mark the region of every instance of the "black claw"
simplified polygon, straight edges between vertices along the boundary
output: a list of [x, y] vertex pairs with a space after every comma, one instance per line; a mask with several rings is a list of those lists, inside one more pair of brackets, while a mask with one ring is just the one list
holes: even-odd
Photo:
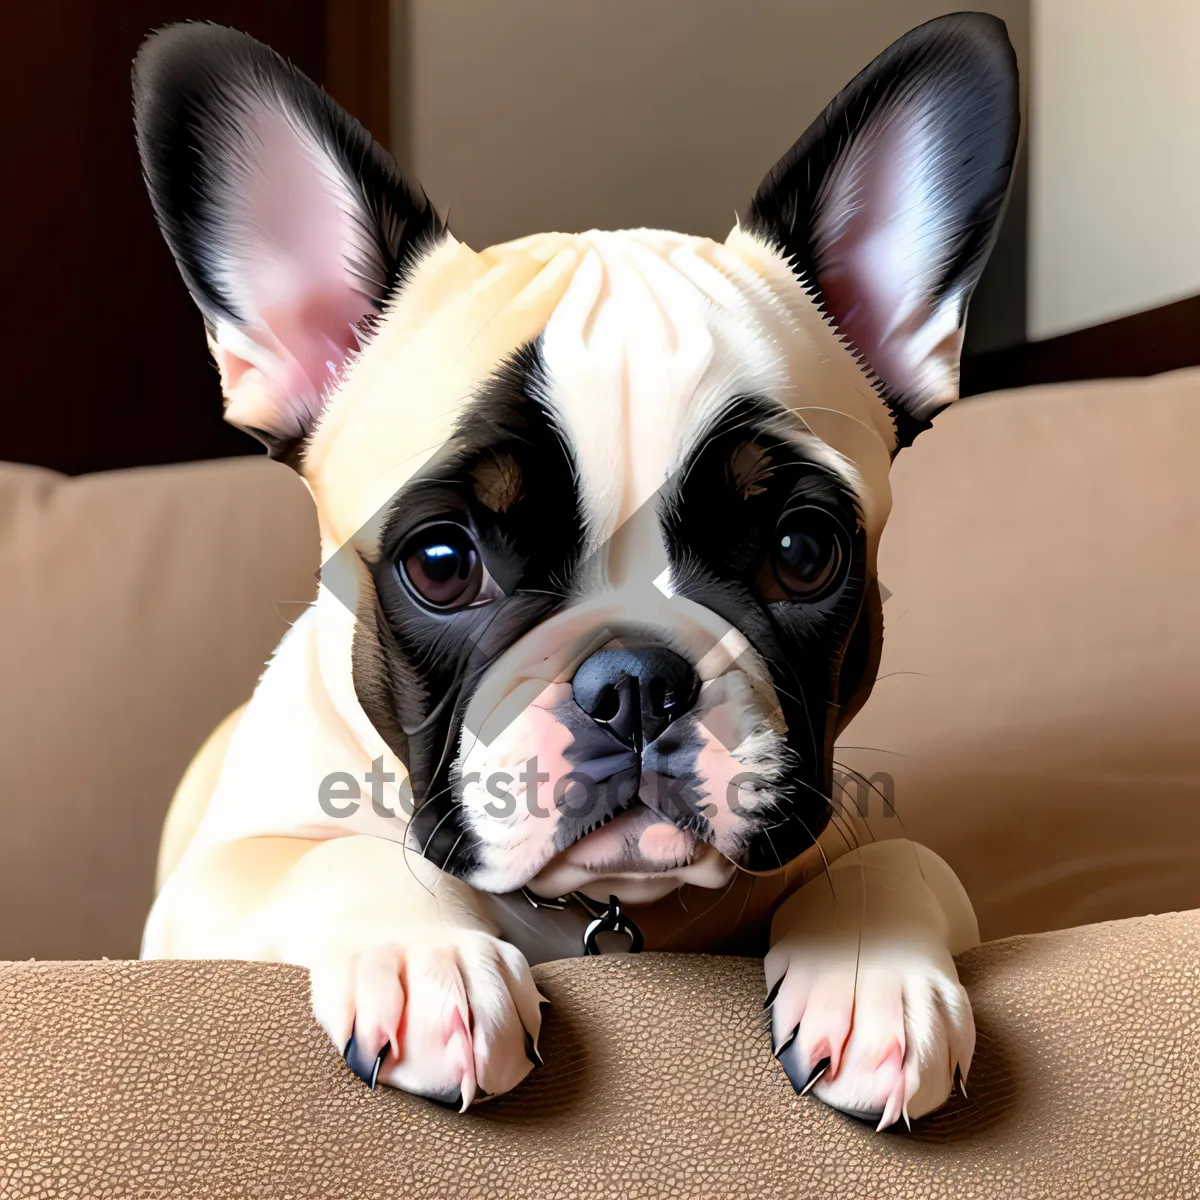
[[791, 1047], [798, 1033], [799, 1027], [799, 1022], [790, 1033], [778, 1046], [774, 1048], [773, 1053], [777, 1060], [781, 1060], [781, 1056]]
[[820, 1060], [813, 1068], [803, 1088], [798, 1089], [801, 1094], [805, 1094], [828, 1069], [831, 1063], [831, 1059], [827, 1057]]
[[343, 1053], [344, 1058], [351, 1071], [374, 1091], [380, 1070], [389, 1050], [389, 1043], [385, 1043], [373, 1060], [366, 1056], [356, 1042], [356, 1035], [353, 1031]]
[[798, 1047], [795, 1042], [795, 1032], [777, 1052], [776, 1057], [783, 1069], [786, 1076], [794, 1091], [798, 1094], [802, 1091], [803, 1085], [800, 1065], [798, 1061]]
[[525, 1031], [525, 1049], [527, 1057], [535, 1069], [544, 1066], [544, 1062], [537, 1049], [532, 1035], [527, 1031]]
[[827, 1057], [822, 1059], [809, 1070], [799, 1060], [799, 1047], [793, 1035], [777, 1054], [778, 1060], [783, 1068], [788, 1079], [797, 1095], [804, 1095], [811, 1087], [829, 1068], [831, 1060]]
[[776, 998], [784, 980], [782, 974], [769, 991], [763, 1005], [763, 1011], [770, 1009]]
[[388, 1053], [389, 1046], [385, 1043], [374, 1062], [369, 1083], [370, 1090], [375, 1090], [380, 1070]]

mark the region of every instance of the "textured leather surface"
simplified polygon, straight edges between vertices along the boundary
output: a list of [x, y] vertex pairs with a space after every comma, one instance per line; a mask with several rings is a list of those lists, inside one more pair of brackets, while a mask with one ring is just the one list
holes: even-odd
[[9, 1199], [50, 1196], [332, 1198], [787, 1197], [1159, 1198], [1200, 1196], [1200, 1150], [1196, 1136], [1200, 912], [1128, 921], [987, 944], [960, 960], [981, 1033], [968, 1093], [906, 1133], [880, 1134], [794, 1094], [766, 1046], [761, 964], [747, 959], [644, 955], [553, 962], [535, 972], [552, 1005], [541, 1044], [547, 1062], [514, 1095], [460, 1115], [386, 1089], [372, 1093], [352, 1075], [309, 1016], [304, 972], [272, 964], [24, 963], [0, 967], [0, 1195]]

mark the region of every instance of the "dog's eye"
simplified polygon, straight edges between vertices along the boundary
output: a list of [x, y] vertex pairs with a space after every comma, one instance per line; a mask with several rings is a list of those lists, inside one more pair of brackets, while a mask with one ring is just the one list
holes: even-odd
[[787, 512], [777, 526], [768, 563], [761, 582], [768, 599], [785, 599], [810, 602], [823, 598], [838, 587], [845, 575], [849, 560], [845, 531], [833, 515], [820, 508], [804, 507]]
[[485, 568], [482, 557], [471, 533], [459, 524], [440, 523], [417, 530], [404, 545], [399, 560], [401, 572], [412, 589], [427, 605], [440, 610], [452, 610], [486, 602], [495, 598], [495, 587]]

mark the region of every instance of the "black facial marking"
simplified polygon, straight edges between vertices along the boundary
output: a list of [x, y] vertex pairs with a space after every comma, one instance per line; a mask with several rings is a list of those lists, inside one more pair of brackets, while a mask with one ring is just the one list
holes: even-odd
[[647, 746], [643, 755], [643, 799], [665, 818], [700, 840], [707, 840], [712, 832], [708, 811], [710, 800], [698, 785], [697, 765], [700, 753], [708, 737], [694, 714], [688, 714], [672, 724], [653, 742]]
[[[580, 555], [583, 525], [573, 458], [539, 397], [543, 373], [536, 341], [515, 353], [480, 391], [444, 450], [392, 499], [377, 559], [369, 564], [374, 594], [360, 598], [352, 664], [356, 691], [365, 713], [409, 771], [416, 810], [409, 827], [422, 853], [438, 866], [463, 876], [475, 863], [475, 848], [463, 822], [452, 772], [465, 709], [483, 673], [499, 655], [564, 604], [572, 567]], [[445, 526], [467, 531], [495, 588], [493, 599], [444, 612], [424, 601], [404, 574], [404, 560], [420, 530]], [[502, 464], [503, 478], [495, 476], [496, 464]]]
[[[641, 775], [640, 754], [581, 710], [573, 700], [555, 708], [555, 717], [572, 735], [572, 742], [564, 752], [574, 778], [568, 786], [560, 786], [561, 797], [555, 829], [555, 851], [562, 850], [627, 809], [637, 800]], [[541, 801], [548, 809], [554, 802], [548, 787]]]
[[[829, 821], [833, 739], [843, 723], [843, 703], [852, 697], [860, 704], [873, 679], [872, 655], [878, 652], [879, 631], [861, 623], [867, 584], [865, 576], [865, 534], [854, 496], [845, 482], [788, 438], [782, 411], [763, 400], [744, 399], [733, 405], [679, 476], [679, 485], [663, 499], [662, 517], [677, 592], [715, 612], [741, 631], [769, 666], [787, 725], [787, 742], [795, 757], [776, 787], [779, 803], [763, 816], [745, 848], [742, 865], [754, 871], [782, 866], [810, 846]], [[791, 578], [798, 556], [785, 571], [777, 560], [781, 548], [794, 551], [797, 528], [807, 531], [806, 560], [825, 564]], [[856, 646], [856, 662], [846, 663], [849, 646]], [[804, 580], [819, 576], [821, 586], [808, 588]], [[807, 514], [799, 525], [795, 514]]]
[[870, 697], [877, 676], [883, 644], [883, 624], [882, 601], [878, 581], [868, 578], [859, 615], [847, 645], [838, 679], [838, 710], [835, 737], [841, 733]]

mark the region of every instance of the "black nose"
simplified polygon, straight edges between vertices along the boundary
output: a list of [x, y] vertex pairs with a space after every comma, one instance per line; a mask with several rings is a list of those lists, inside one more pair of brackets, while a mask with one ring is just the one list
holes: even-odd
[[670, 723], [690, 709], [695, 700], [699, 682], [693, 669], [685, 659], [665, 647], [649, 646], [637, 648], [616, 648], [600, 650], [584, 660], [573, 678], [573, 694], [577, 705], [599, 723], [606, 726], [624, 742], [638, 750], [659, 736]]

